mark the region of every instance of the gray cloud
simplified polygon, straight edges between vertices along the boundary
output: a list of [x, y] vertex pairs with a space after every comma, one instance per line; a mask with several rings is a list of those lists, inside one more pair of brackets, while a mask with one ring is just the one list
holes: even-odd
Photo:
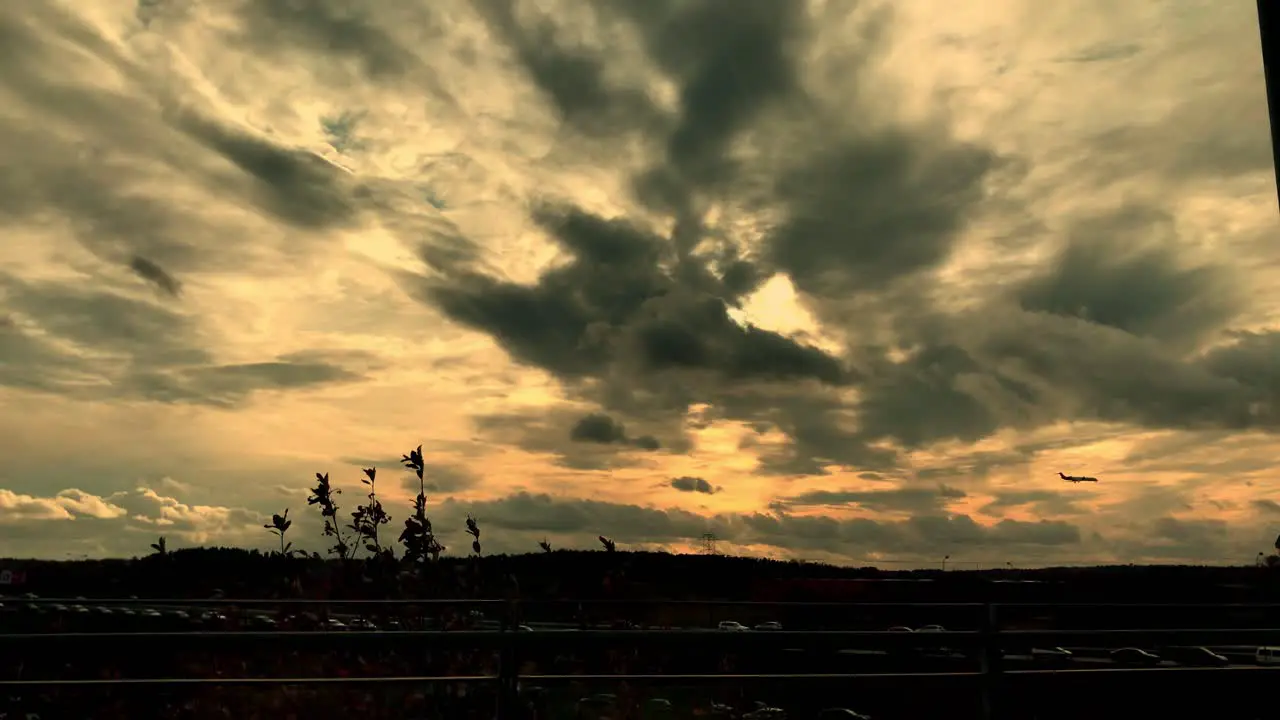
[[[242, 5], [242, 28], [238, 39], [259, 52], [286, 55], [284, 51], [300, 49], [311, 55], [326, 55], [354, 61], [368, 78], [377, 81], [390, 81], [399, 79], [420, 65], [420, 60], [397, 35], [386, 11], [395, 7], [386, 2], [356, 11], [344, 3], [327, 0], [311, 0], [301, 3], [284, 0], [264, 0]], [[400, 18], [402, 27], [430, 27], [430, 15], [408, 3], [396, 3], [409, 18]]]
[[1206, 334], [1224, 326], [1242, 309], [1231, 280], [1220, 268], [1180, 267], [1173, 218], [1151, 207], [1127, 206], [1114, 212], [1080, 222], [1071, 232], [1066, 248], [1045, 273], [1026, 282], [1016, 291], [1020, 305], [1027, 310], [1080, 318], [1142, 337], [1154, 337], [1177, 346], [1202, 340]]
[[575, 422], [570, 431], [570, 439], [576, 442], [588, 442], [606, 445], [611, 444], [627, 444], [645, 450], [657, 450], [662, 445], [654, 436], [648, 435], [632, 438], [628, 436], [624, 426], [606, 414], [595, 413], [586, 415]]
[[153, 401], [177, 403], [191, 403], [234, 408], [256, 392], [294, 390], [364, 380], [365, 376], [336, 364], [323, 362], [291, 360], [284, 357], [271, 361], [143, 371], [127, 376], [120, 385], [121, 390]]
[[177, 297], [181, 295], [182, 283], [159, 265], [141, 256], [135, 256], [130, 260], [129, 268], [139, 277], [151, 283], [170, 296]]
[[709, 518], [684, 510], [663, 510], [632, 505], [553, 497], [549, 495], [520, 493], [492, 501], [462, 503], [447, 501], [440, 506], [440, 513], [461, 517], [470, 511], [493, 531], [494, 542], [501, 543], [508, 532], [531, 538], [547, 535], [580, 538], [603, 533], [623, 546], [638, 544], [657, 544], [695, 541], [709, 531], [726, 543], [770, 545], [788, 553], [824, 552], [854, 558], [883, 552], [905, 558], [936, 557], [951, 552], [994, 553], [1043, 553], [1068, 551], [1082, 542], [1080, 532], [1074, 525], [1057, 521], [1025, 522], [1006, 520], [988, 528], [965, 516], [920, 516], [901, 521], [849, 520], [779, 514], [716, 515]]
[[[112, 263], [128, 264], [139, 256], [173, 273], [231, 266], [242, 269], [258, 262], [274, 236], [245, 216], [217, 211], [221, 200], [260, 211], [263, 218], [314, 231], [332, 225], [346, 225], [356, 219], [356, 204], [345, 173], [318, 157], [214, 120], [201, 105], [173, 95], [175, 90], [149, 68], [137, 64], [85, 23], [49, 5], [20, 11], [7, 5], [0, 13], [7, 42], [0, 86], [10, 92], [21, 121], [0, 120], [0, 141], [6, 155], [25, 168], [21, 178], [9, 173], [0, 178], [0, 219], [41, 224], [56, 215], [83, 247]], [[68, 47], [77, 47], [102, 67], [121, 76], [121, 89], [110, 91], [85, 81], [66, 80], [77, 75], [70, 68], [83, 60]], [[52, 126], [78, 127], [76, 142], [42, 130]], [[156, 188], [167, 188], [177, 197], [159, 196]], [[201, 202], [181, 202], [198, 195]]]
[[475, 428], [489, 440], [516, 445], [531, 452], [555, 454], [558, 465], [579, 470], [603, 470], [621, 467], [643, 461], [642, 455], [655, 451], [686, 452], [691, 442], [679, 428], [655, 427], [656, 435], [642, 431], [652, 428], [652, 423], [639, 422], [640, 432], [634, 435], [628, 432], [627, 427], [609, 415], [594, 412], [582, 417], [575, 408], [554, 407], [544, 412], [519, 412], [484, 414], [472, 418]]
[[191, 113], [178, 113], [173, 120], [175, 126], [200, 143], [232, 163], [244, 175], [230, 176], [222, 174], [212, 175], [209, 179], [215, 190], [258, 207], [272, 217], [303, 229], [316, 229], [344, 224], [354, 219], [356, 207], [346, 185], [346, 174], [338, 167], [312, 152], [282, 147], [264, 138], [253, 136]]
[[1256, 510], [1262, 513], [1273, 515], [1280, 515], [1280, 503], [1269, 499], [1254, 499], [1249, 504]]
[[[856, 562], [868, 557], [888, 557], [900, 562], [935, 562], [944, 554], [956, 561], [998, 564], [1014, 558], [1023, 566], [1113, 558], [1180, 562], [1219, 561], [1234, 556], [1245, 563], [1272, 538], [1265, 526], [1233, 528], [1220, 521], [1183, 520], [1164, 515], [1085, 536], [1074, 524], [1061, 521], [1002, 521], [987, 527], [964, 515], [924, 514], [901, 520], [839, 519], [778, 513], [721, 514], [705, 517], [692, 512], [520, 492], [494, 500], [465, 502], [450, 498], [428, 510], [445, 545], [465, 546], [462, 521], [469, 513], [477, 517], [486, 531], [486, 549], [493, 553], [535, 551], [537, 541], [548, 536], [560, 547], [589, 546], [596, 534], [606, 533], [625, 549], [697, 542], [708, 531], [724, 544], [770, 548], [772, 554], [783, 557], [814, 557]], [[167, 535], [171, 547], [213, 543], [265, 548], [271, 540], [260, 528], [266, 514], [281, 511], [278, 497], [262, 497], [263, 508], [200, 504], [181, 498], [185, 484], [170, 482], [160, 491], [144, 488], [98, 495], [72, 488], [49, 495], [23, 495], [0, 488], [0, 539], [37, 557], [63, 557], [69, 555], [114, 556], [144, 554], [156, 535]], [[315, 512], [298, 511], [291, 537], [297, 548], [323, 550], [323, 539]]]
[[708, 494], [714, 494], [718, 489], [702, 478], [689, 476], [683, 476], [671, 479], [668, 486], [678, 491]]
[[[571, 48], [557, 38], [556, 27], [547, 19], [525, 24], [517, 16], [518, 4], [499, 0], [481, 0], [474, 4], [494, 34], [512, 50], [531, 81], [540, 89], [562, 120], [577, 131], [589, 136], [607, 137], [631, 129], [654, 129], [667, 121], [650, 99], [640, 88], [620, 86], [606, 78], [604, 66], [596, 55]], [[576, 7], [577, 12], [597, 16], [601, 5]]]
[[[865, 277], [881, 280], [928, 268], [947, 255], [944, 250], [887, 257], [882, 248], [899, 246], [891, 241], [867, 246], [864, 253], [838, 257], [850, 237], [882, 236], [888, 218], [919, 219], [925, 224], [903, 226], [903, 233], [929, 232], [941, 249], [972, 201], [986, 165], [982, 152], [930, 136], [836, 137], [837, 149], [816, 146], [784, 163], [767, 203], [779, 208], [785, 224], [766, 238], [768, 252], [753, 261], [730, 243], [693, 255], [695, 247], [715, 246], [692, 218], [695, 204], [730, 191], [739, 178], [774, 171], [768, 166], [749, 168], [728, 157], [733, 140], [747, 136], [764, 143], [757, 121], [787, 100], [812, 108], [797, 79], [793, 56], [809, 31], [798, 7], [755, 2], [733, 7], [698, 3], [637, 8], [624, 4], [601, 11], [638, 33], [654, 65], [680, 86], [681, 110], [672, 123], [617, 126], [614, 132], [647, 132], [660, 148], [649, 169], [636, 178], [637, 199], [677, 221], [672, 236], [659, 237], [631, 223], [595, 217], [578, 209], [543, 205], [533, 217], [573, 258], [531, 285], [518, 285], [475, 273], [456, 273], [449, 281], [430, 280], [415, 294], [458, 322], [494, 336], [516, 360], [552, 371], [574, 392], [620, 415], [678, 423], [692, 404], [712, 403], [726, 418], [784, 426], [800, 447], [768, 462], [765, 471], [822, 472], [823, 458], [836, 462], [853, 458], [883, 465], [885, 450], [872, 450], [835, 424], [842, 409], [807, 384], [848, 385], [859, 377], [848, 363], [788, 337], [734, 322], [727, 312], [760, 282], [778, 269], [831, 285], [829, 270], [866, 266]], [[516, 37], [531, 74], [566, 118], [614, 100], [612, 91], [572, 98], [548, 76], [556, 46], [544, 42], [538, 58], [529, 58], [531, 43]], [[575, 69], [607, 66], [608, 58], [575, 48]], [[492, 19], [509, 40], [519, 34], [514, 14]], [[532, 36], [549, 37], [544, 17], [523, 29]], [[846, 293], [863, 277], [850, 269], [839, 290]], [[859, 177], [880, 194], [861, 203]], [[691, 37], [712, 27], [717, 32], [694, 42], [672, 40]], [[896, 196], [884, 191], [886, 178], [895, 183]], [[736, 66], [750, 57], [749, 71]], [[805, 291], [818, 288], [797, 280]]]
[[891, 489], [824, 491], [812, 491], [779, 499], [780, 505], [784, 507], [797, 506], [858, 507], [876, 512], [905, 512], [919, 514], [942, 511], [952, 501], [963, 499], [969, 495], [962, 490], [944, 484], [933, 488], [923, 487], [903, 487]]
[[19, 314], [26, 320], [0, 326], [0, 346], [10, 361], [0, 368], [0, 385], [85, 398], [118, 398], [201, 404], [224, 407], [235, 406], [259, 390], [288, 390], [361, 380], [362, 368], [374, 361], [364, 353], [333, 354], [322, 351], [287, 354], [260, 362], [220, 364], [206, 347], [197, 321], [182, 311], [150, 300], [142, 300], [117, 291], [50, 282], [28, 282], [0, 272], [0, 292], [11, 312]]
[[[711, 404], [717, 417], [778, 428], [790, 437], [790, 446], [765, 459], [763, 472], [819, 473], [832, 464], [884, 470], [895, 462], [882, 440], [913, 449], [945, 440], [976, 441], [1007, 427], [1030, 428], [1065, 419], [1097, 419], [1168, 428], [1270, 427], [1265, 370], [1249, 361], [1246, 341], [1199, 358], [1194, 350], [1229, 326], [1240, 308], [1225, 270], [1191, 265], [1171, 245], [1172, 224], [1163, 212], [1137, 205], [1077, 220], [1060, 255], [1045, 269], [969, 313], [934, 306], [925, 295], [903, 303], [907, 291], [949, 258], [954, 242], [984, 201], [984, 183], [996, 173], [1020, 172], [1017, 160], [955, 139], [940, 125], [852, 131], [826, 121], [817, 105], [803, 102], [789, 50], [805, 39], [804, 22], [753, 6], [739, 18], [716, 15], [716, 5], [623, 12], [644, 40], [652, 61], [683, 88], [684, 114], [657, 136], [669, 144], [637, 183], [639, 199], [674, 218], [675, 234], [660, 238], [624, 221], [599, 219], [574, 208], [541, 208], [534, 217], [573, 258], [528, 286], [471, 273], [430, 286], [419, 294], [455, 320], [494, 336], [517, 361], [551, 370], [573, 391], [612, 412], [678, 422], [694, 404]], [[888, 343], [851, 344], [844, 359], [728, 319], [727, 313], [757, 281], [784, 271], [828, 326], [857, 333], [863, 320], [849, 321], [859, 297], [867, 298], [862, 318], [894, 328]], [[709, 254], [689, 254], [694, 245], [717, 246], [682, 214], [700, 198], [735, 197], [735, 178], [749, 178], [778, 217], [751, 258], [722, 246]], [[811, 148], [793, 143], [784, 159], [750, 167], [725, 155], [733, 139], [762, 143], [764, 110], [784, 98], [793, 99], [827, 141]], [[750, 45], [770, 69], [726, 79], [744, 96], [727, 105], [699, 104], [719, 66], [719, 51]], [[715, 18], [729, 30], [714, 43], [678, 48], [668, 39]], [[831, 386], [859, 389], [853, 403], [832, 394]], [[869, 49], [881, 23], [867, 25]], [[731, 280], [728, 266], [750, 281]], [[648, 126], [617, 131], [659, 132]]]
[[1087, 511], [1079, 505], [1080, 501], [1096, 497], [1095, 493], [1086, 491], [1067, 494], [1063, 492], [1044, 490], [1024, 490], [1020, 491], [997, 491], [993, 500], [981, 508], [982, 513], [991, 516], [1000, 516], [1010, 509], [1025, 509], [1037, 516], [1057, 517], [1067, 515], [1079, 515]]

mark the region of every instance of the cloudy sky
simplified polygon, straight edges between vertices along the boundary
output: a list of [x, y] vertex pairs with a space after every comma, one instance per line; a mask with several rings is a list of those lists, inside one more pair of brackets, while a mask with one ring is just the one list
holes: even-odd
[[[374, 465], [396, 529], [416, 488], [395, 460], [421, 442], [427, 457], [431, 515], [450, 546], [472, 511], [489, 552], [592, 546], [602, 532], [626, 548], [692, 548], [710, 531], [725, 551], [842, 562], [1020, 564], [1106, 560], [1248, 562], [1280, 532], [1280, 362], [1280, 226], [1253, 3], [1200, 0], [1000, 0], [940, 5], [932, 0], [576, 0], [147, 0], [112, 2], [9, 0], [0, 10], [0, 549], [17, 556], [137, 555], [162, 533], [174, 547], [205, 543], [269, 547], [263, 516], [291, 507], [298, 546], [322, 547], [305, 498], [315, 472], [326, 472], [355, 499], [361, 466]], [[1056, 472], [1099, 476], [1099, 485], [1066, 485]]]

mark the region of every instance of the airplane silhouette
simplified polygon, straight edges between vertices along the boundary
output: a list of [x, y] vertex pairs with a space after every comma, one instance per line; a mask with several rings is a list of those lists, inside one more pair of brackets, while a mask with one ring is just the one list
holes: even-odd
[[1060, 478], [1068, 482], [1074, 483], [1087, 482], [1098, 482], [1098, 479], [1094, 477], [1078, 476], [1069, 476], [1059, 472]]

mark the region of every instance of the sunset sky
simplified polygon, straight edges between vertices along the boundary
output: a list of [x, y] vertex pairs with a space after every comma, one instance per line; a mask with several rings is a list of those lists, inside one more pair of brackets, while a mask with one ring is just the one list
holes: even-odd
[[[950, 560], [958, 566], [1100, 562], [1252, 562], [1280, 533], [1280, 226], [1254, 3], [1199, 0], [985, 0], [979, 2], [812, 0], [472, 0], [8, 0], [0, 12], [0, 556], [65, 557], [142, 555], [160, 534], [174, 547], [208, 544], [271, 548], [264, 519], [289, 507], [297, 547], [324, 548], [307, 493], [319, 471], [358, 498], [360, 468], [374, 465], [396, 536], [418, 482], [396, 462], [420, 443], [428, 461], [430, 514], [450, 551], [465, 551], [464, 517], [477, 516], [486, 553], [594, 547], [601, 532], [625, 548], [693, 549], [711, 531], [723, 552], [900, 567]], [[1098, 485], [1061, 483], [1056, 472], [1100, 477]]]

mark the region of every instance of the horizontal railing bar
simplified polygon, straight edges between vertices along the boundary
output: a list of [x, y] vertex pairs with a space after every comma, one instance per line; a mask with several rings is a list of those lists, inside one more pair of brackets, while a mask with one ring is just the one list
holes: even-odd
[[[1280, 609], [1280, 603], [1181, 603], [1107, 602], [936, 602], [786, 601], [624, 599], [525, 599], [516, 602], [528, 606], [563, 605], [648, 607], [652, 606], [697, 607], [829, 607], [950, 609], [1009, 608], [1048, 609], [1132, 608], [1199, 609]], [[229, 605], [376, 606], [500, 605], [510, 601], [498, 598], [432, 598], [356, 599], [262, 598], [38, 597], [10, 596], [0, 601], [41, 605], [61, 604], [144, 605], [172, 606], [195, 605], [221, 606]]]
[[1240, 644], [1241, 639], [1250, 641], [1242, 644], [1263, 644], [1280, 642], [1280, 628], [1145, 628], [1141, 629], [1022, 630], [1000, 630], [992, 634], [992, 643], [999, 645], [1018, 644], [1040, 646], [1048, 645], [1105, 646], [1117, 643], [1124, 645], [1158, 644], [1173, 641], [1188, 645], [1219, 645]]
[[907, 632], [846, 630], [756, 631], [748, 632], [657, 630], [583, 630], [519, 632], [512, 630], [471, 630], [277, 631], [95, 632], [0, 634], [0, 644], [110, 644], [123, 646], [144, 644], [221, 645], [238, 646], [255, 643], [271, 643], [282, 647], [420, 643], [431, 646], [494, 648], [513, 644], [522, 647], [579, 647], [598, 645], [641, 647], [698, 643], [702, 647], [757, 649], [800, 647], [814, 649], [972, 648], [988, 644], [997, 647], [1048, 647], [1052, 646], [1105, 647], [1178, 643], [1184, 645], [1251, 645], [1280, 644], [1280, 628], [1155, 628], [1147, 629], [1031, 630]]
[[1263, 673], [1280, 671], [1280, 666], [1274, 665], [1267, 666], [1257, 665], [1235, 665], [1220, 667], [1190, 666], [1158, 667], [1121, 667], [1087, 668], [1033, 669], [1026, 669], [1004, 670], [1000, 675], [1014, 675], [1018, 676], [1039, 675], [1076, 675], [1102, 673], [1146, 674], [1164, 672], [1198, 673], [1219, 672], [1258, 672]]
[[[489, 675], [443, 676], [426, 676], [238, 678], [186, 678], [54, 679], [0, 680], [0, 688], [141, 685], [286, 685], [454, 683], [495, 682], [499, 677]], [[638, 681], [666, 683], [744, 681], [860, 680], [865, 679], [888, 680], [981, 679], [983, 672], [888, 672], [884, 673], [714, 673], [692, 674], [550, 674], [520, 675], [521, 684], [535, 685], [539, 683]], [[1195, 667], [1048, 669], [1007, 670], [1002, 675], [1025, 677], [1069, 676], [1119, 674], [1150, 674], [1172, 672], [1184, 674], [1229, 673], [1280, 673], [1280, 666], [1233, 666], [1224, 668]]]
[[[195, 605], [215, 607], [233, 605], [259, 606], [264, 605], [300, 605], [375, 606], [502, 605], [509, 601], [492, 598], [427, 598], [420, 600], [316, 600], [309, 598], [280, 598], [271, 601], [265, 598], [165, 597], [10, 597], [0, 601], [31, 603], [35, 605], [140, 605], [173, 606]], [[825, 601], [820, 602], [786, 601], [778, 602], [733, 600], [523, 600], [516, 602], [526, 606], [562, 606], [703, 607], [920, 607], [924, 609], [977, 610], [987, 606], [980, 602], [847, 602]]]
[[991, 606], [997, 608], [1018, 608], [1041, 609], [1045, 608], [1086, 609], [1096, 608], [1100, 609], [1113, 608], [1156, 609], [1269, 609], [1280, 610], [1280, 603], [1155, 603], [1133, 602], [1071, 602], [1067, 603], [1033, 602], [992, 602]]
[[79, 679], [37, 679], [0, 681], [0, 688], [13, 687], [112, 686], [123, 685], [305, 685], [328, 684], [393, 684], [454, 682], [469, 683], [498, 681], [497, 675], [468, 675], [464, 676], [394, 676], [348, 677], [230, 678], [127, 678], [107, 679], [101, 678]]
[[590, 674], [584, 675], [560, 674], [521, 675], [519, 679], [521, 683], [535, 684], [540, 681], [559, 682], [589, 681], [594, 682], [623, 681], [641, 681], [686, 682], [738, 680], [852, 680], [869, 678], [884, 679], [971, 678], [981, 677], [982, 673], [974, 672], [896, 672], [874, 673], [759, 673], [755, 674], [727, 673], [683, 674]]
[[583, 630], [519, 632], [512, 630], [412, 630], [340, 631], [316, 630], [250, 631], [112, 632], [12, 633], [0, 635], [0, 643], [126, 643], [146, 641], [168, 641], [176, 643], [209, 642], [235, 644], [257, 641], [279, 642], [286, 647], [297, 641], [312, 643], [361, 643], [412, 640], [451, 645], [486, 644], [517, 642], [522, 645], [549, 644], [559, 646], [604, 642], [609, 644], [640, 645], [693, 642], [715, 645], [777, 645], [813, 643], [828, 645], [862, 641], [898, 647], [927, 647], [953, 645], [974, 645], [983, 641], [984, 635], [977, 631], [953, 631], [930, 633], [913, 633], [882, 631], [768, 631], [754, 632], [647, 630]]
[[501, 599], [305, 599], [298, 598], [278, 599], [243, 598], [102, 598], [76, 597], [39, 598], [9, 597], [0, 602], [26, 603], [40, 605], [134, 605], [178, 607], [182, 606], [277, 605], [300, 605], [305, 606], [328, 605], [348, 606], [481, 605], [500, 605], [509, 602]]

